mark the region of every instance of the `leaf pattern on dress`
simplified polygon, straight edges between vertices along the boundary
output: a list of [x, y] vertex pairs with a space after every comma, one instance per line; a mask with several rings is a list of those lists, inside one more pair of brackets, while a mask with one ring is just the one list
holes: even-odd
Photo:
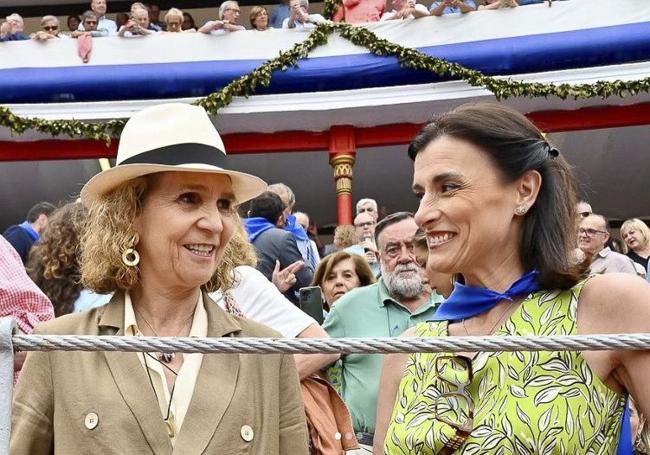
[[[475, 406], [472, 433], [456, 454], [469, 455], [481, 454], [498, 455], [534, 454], [539, 455], [608, 454], [616, 452], [625, 397], [608, 389], [593, 373], [580, 352], [479, 352], [472, 362], [474, 377], [467, 389]], [[454, 387], [438, 379], [435, 371], [436, 353], [417, 353], [409, 356], [406, 373], [402, 379], [384, 448], [386, 454], [433, 455], [456, 433], [454, 429], [436, 419], [434, 410], [437, 402], [439, 411], [450, 412], [454, 418], [463, 418], [462, 413], [443, 401], [438, 401], [440, 394], [457, 391]], [[571, 335], [577, 333], [576, 316], [578, 298], [582, 284], [566, 291], [542, 291], [529, 296], [498, 331], [495, 335]], [[427, 322], [416, 326], [416, 336], [447, 336], [447, 322]]]

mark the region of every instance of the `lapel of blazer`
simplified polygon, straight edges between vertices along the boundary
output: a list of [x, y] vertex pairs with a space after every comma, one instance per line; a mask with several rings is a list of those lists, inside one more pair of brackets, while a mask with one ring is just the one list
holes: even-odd
[[[206, 449], [216, 430], [233, 397], [238, 378], [239, 368], [239, 354], [204, 354], [202, 363], [188, 410], [179, 434], [174, 445], [174, 453], [203, 453]], [[235, 318], [225, 312], [204, 293], [203, 298], [204, 304], [208, 317], [208, 337], [220, 337], [229, 336], [241, 331], [241, 327]]]
[[[172, 454], [172, 448], [163, 419], [159, 411], [159, 407], [145, 372], [138, 358], [136, 352], [104, 352], [105, 357], [113, 378], [122, 397], [138, 422], [141, 430], [152, 451], [156, 454]], [[105, 306], [105, 310], [99, 319], [98, 326], [100, 335], [124, 335], [124, 293], [116, 292], [109, 304]]]

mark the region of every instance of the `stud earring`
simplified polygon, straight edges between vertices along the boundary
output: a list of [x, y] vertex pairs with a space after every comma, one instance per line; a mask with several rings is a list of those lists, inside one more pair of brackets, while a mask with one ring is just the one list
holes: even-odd
[[139, 240], [137, 233], [133, 237], [131, 244], [132, 244], [132, 247], [128, 248], [123, 252], [122, 257], [122, 262], [128, 267], [134, 267], [138, 265], [140, 260], [139, 252], [134, 248], [137, 244]]
[[525, 207], [517, 207], [515, 210], [515, 214], [519, 216], [522, 216], [526, 214], [527, 210]]

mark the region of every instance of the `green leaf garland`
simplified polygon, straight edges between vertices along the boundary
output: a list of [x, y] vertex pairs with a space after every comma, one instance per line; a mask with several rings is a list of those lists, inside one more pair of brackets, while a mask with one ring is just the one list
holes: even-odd
[[[514, 97], [525, 97], [529, 98], [554, 96], [564, 99], [582, 99], [632, 96], [650, 91], [650, 78], [628, 81], [600, 81], [590, 84], [561, 84], [517, 81], [509, 78], [500, 78], [486, 75], [479, 71], [468, 68], [462, 65], [427, 55], [415, 49], [401, 46], [379, 37], [366, 28], [343, 23], [325, 23], [317, 26], [304, 41], [296, 44], [290, 49], [280, 53], [278, 57], [266, 62], [248, 74], [240, 77], [221, 89], [203, 98], [197, 99], [193, 104], [204, 107], [210, 115], [216, 115], [219, 109], [231, 104], [233, 97], [247, 97], [253, 95], [260, 86], [269, 87], [274, 72], [287, 70], [296, 66], [301, 59], [307, 58], [312, 50], [327, 43], [329, 35], [336, 32], [354, 44], [365, 48], [375, 55], [396, 57], [402, 67], [430, 72], [439, 76], [461, 80], [474, 87], [485, 87], [499, 100]], [[103, 122], [89, 122], [77, 120], [49, 120], [38, 118], [19, 117], [6, 107], [0, 106], [0, 125], [10, 129], [12, 133], [19, 135], [28, 130], [34, 130], [54, 136], [64, 135], [103, 141], [108, 145], [112, 138], [118, 137], [127, 119], [115, 119]]]

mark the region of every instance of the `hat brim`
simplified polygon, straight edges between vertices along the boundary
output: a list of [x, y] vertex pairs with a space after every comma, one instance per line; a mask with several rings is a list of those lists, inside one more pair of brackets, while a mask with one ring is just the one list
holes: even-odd
[[230, 177], [232, 184], [232, 191], [238, 205], [256, 197], [266, 190], [268, 185], [265, 181], [255, 176], [246, 173], [224, 169], [210, 165], [194, 163], [176, 165], [146, 164], [131, 164], [119, 165], [101, 172], [92, 177], [83, 187], [80, 196], [83, 205], [88, 206], [122, 184], [138, 177], [161, 172], [189, 172], [224, 175]]

